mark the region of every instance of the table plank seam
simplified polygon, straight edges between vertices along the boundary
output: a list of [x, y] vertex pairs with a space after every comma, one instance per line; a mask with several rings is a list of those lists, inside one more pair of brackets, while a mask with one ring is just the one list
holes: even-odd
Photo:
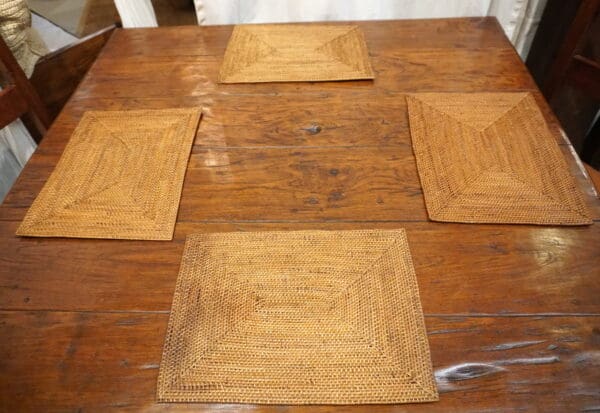
[[[349, 220], [327, 219], [303, 220], [262, 220], [258, 219], [256, 220], [178, 220], [176, 224], [190, 223], [203, 224], [260, 224], [264, 223], [299, 224], [313, 224], [320, 223], [333, 224], [337, 223], [344, 224], [355, 223], [359, 224], [368, 223], [435, 223], [443, 224], [443, 223], [426, 219], [418, 220], [419, 219], [412, 220], [408, 219], [402, 220]], [[563, 229], [567, 228], [578, 228], [589, 227], [585, 225], [577, 226], [557, 226], [517, 224], [507, 224], [510, 226], [515, 226], [523, 228], [559, 228]], [[23, 221], [12, 218], [0, 217], [0, 222], [10, 222], [19, 223]], [[600, 223], [600, 218], [591, 219], [593, 223]], [[14, 205], [10, 208], [27, 208], [24, 206]], [[452, 223], [456, 225], [475, 225], [466, 223]], [[475, 224], [478, 225], [488, 225], [486, 224]]]
[[[547, 312], [539, 313], [446, 313], [424, 313], [425, 318], [550, 318], [573, 317], [600, 317], [600, 313], [569, 313]], [[170, 315], [171, 310], [80, 310], [58, 309], [35, 309], [13, 308], [0, 308], [0, 312], [31, 313], [66, 313], [105, 314], [159, 314]]]

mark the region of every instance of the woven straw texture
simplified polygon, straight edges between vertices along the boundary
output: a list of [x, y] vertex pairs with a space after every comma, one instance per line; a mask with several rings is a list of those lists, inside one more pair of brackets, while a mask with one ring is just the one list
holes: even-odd
[[337, 25], [298, 25], [252, 25], [236, 26], [229, 41], [218, 80], [222, 83], [244, 83], [267, 82], [347, 80], [356, 79], [373, 79], [374, 75], [368, 57], [368, 52], [362, 32], [357, 26]]
[[404, 231], [361, 230], [357, 231], [318, 231], [199, 234], [188, 237], [175, 293], [158, 381], [158, 400], [164, 402], [221, 402], [275, 404], [347, 404], [419, 402], [434, 401], [438, 398], [434, 380], [416, 279]]
[[4, 40], [21, 67], [28, 77], [32, 75], [36, 62], [49, 51], [44, 42], [36, 31], [31, 27], [32, 19], [27, 0], [2, 0], [0, 3], [0, 35]]
[[168, 240], [172, 238], [187, 163], [200, 116], [199, 109], [170, 109], [165, 110], [114, 111], [106, 112], [98, 111], [86, 112], [73, 134], [56, 167], [18, 229], [17, 235], [125, 239]]
[[554, 138], [547, 127], [532, 95], [528, 93], [424, 93], [407, 96], [412, 141], [429, 217], [435, 221], [475, 223], [505, 223], [551, 225], [579, 225], [592, 223], [588, 210]]

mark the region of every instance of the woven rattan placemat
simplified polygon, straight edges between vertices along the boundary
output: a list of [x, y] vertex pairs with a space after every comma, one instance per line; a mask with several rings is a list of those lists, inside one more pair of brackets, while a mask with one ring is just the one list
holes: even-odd
[[235, 26], [227, 47], [219, 78], [220, 83], [244, 83], [300, 81], [322, 81], [364, 79], [373, 79], [374, 75], [369, 61], [368, 52], [362, 31], [357, 26], [339, 25], [310, 25], [295, 24], [291, 25], [249, 25]]
[[359, 230], [196, 234], [188, 237], [175, 292], [158, 381], [158, 400], [164, 402], [215, 402], [281, 404], [349, 404], [418, 402], [435, 401], [438, 397], [433, 375], [417, 283], [404, 231]]
[[411, 137], [429, 217], [435, 221], [478, 223], [502, 223], [556, 225], [571, 225], [592, 224], [591, 218], [574, 180], [569, 174], [567, 165], [532, 95], [528, 93], [423, 93], [407, 96]]
[[99, 111], [86, 112], [73, 134], [52, 174], [30, 208], [16, 235], [55, 237], [168, 240], [172, 238], [187, 163], [201, 113], [198, 109], [169, 109], [165, 110]]

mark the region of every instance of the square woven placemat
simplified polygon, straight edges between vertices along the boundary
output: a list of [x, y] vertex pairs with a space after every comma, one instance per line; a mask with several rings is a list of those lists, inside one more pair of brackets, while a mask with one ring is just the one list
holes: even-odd
[[528, 93], [421, 93], [407, 96], [411, 137], [429, 217], [435, 221], [475, 223], [505, 223], [551, 225], [574, 225], [591, 224], [592, 220], [574, 179], [570, 176], [567, 165], [532, 95]]
[[188, 237], [177, 282], [158, 380], [158, 400], [162, 402], [212, 402], [278, 404], [348, 404], [426, 402], [438, 400], [432, 369], [417, 283], [404, 230], [359, 230], [196, 234]]
[[17, 235], [48, 237], [65, 237], [164, 240], [172, 239], [186, 167], [201, 113], [198, 109], [168, 109], [163, 110], [107, 111], [91, 111], [84, 114], [50, 177], [30, 208], [17, 231]]
[[365, 79], [373, 79], [374, 75], [369, 60], [367, 47], [362, 32], [358, 26], [340, 25], [310, 25], [295, 24], [291, 25], [249, 25], [235, 26], [227, 47], [218, 82], [225, 83], [287, 82], [290, 81], [323, 81]]

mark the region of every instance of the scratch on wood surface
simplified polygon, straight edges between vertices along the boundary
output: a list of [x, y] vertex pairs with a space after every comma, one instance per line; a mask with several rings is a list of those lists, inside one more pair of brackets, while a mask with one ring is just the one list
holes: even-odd
[[310, 126], [305, 128], [300, 128], [303, 130], [307, 132], [311, 135], [315, 135], [321, 132], [322, 129], [321, 126], [314, 124]]
[[503, 372], [508, 370], [502, 366], [519, 365], [534, 365], [555, 363], [560, 361], [559, 357], [551, 357], [518, 358], [493, 361], [489, 363], [480, 363], [474, 362], [468, 363], [464, 363], [436, 370], [435, 375], [440, 392], [454, 391], [454, 386], [450, 383], [459, 381], [470, 380]]
[[437, 381], [457, 381], [468, 380], [493, 374], [507, 370], [494, 364], [476, 363], [464, 363], [435, 371], [435, 376]]
[[159, 368], [159, 364], [144, 364], [139, 367], [139, 369], [143, 370], [150, 369], [157, 369]]
[[534, 341], [525, 341], [515, 342], [503, 343], [495, 346], [485, 347], [482, 349], [485, 351], [497, 351], [508, 350], [516, 348], [520, 348], [538, 344], [546, 342], [543, 340], [536, 340]]
[[560, 358], [556, 356], [552, 356], [548, 357], [542, 357], [522, 358], [499, 360], [494, 362], [495, 365], [503, 366], [510, 365], [529, 365], [550, 364], [555, 363], [560, 361]]
[[572, 395], [575, 396], [580, 396], [600, 398], [600, 389], [596, 390], [592, 389], [593, 390], [584, 389], [580, 389], [582, 390], [577, 390], [573, 391]]
[[450, 382], [441, 381], [437, 381], [437, 389], [439, 394], [460, 391], [466, 391], [474, 389], [478, 388], [475, 386], [457, 386]]
[[596, 366], [600, 367], [600, 351], [588, 351], [579, 354], [573, 357], [572, 362], [574, 364], [580, 364], [584, 363], [590, 366]]
[[570, 343], [580, 342], [584, 341], [579, 337], [573, 336], [568, 336], [566, 337], [560, 337], [556, 339], [556, 341]]
[[477, 328], [459, 328], [455, 329], [445, 329], [429, 331], [427, 335], [446, 334], [456, 333], [463, 332], [471, 333], [474, 332], [480, 332], [481, 330]]
[[120, 320], [115, 323], [115, 325], [121, 326], [125, 326], [136, 325], [140, 323], [140, 321], [135, 319], [123, 319], [125, 320]]
[[116, 402], [115, 403], [111, 403], [107, 406], [109, 407], [114, 408], [123, 408], [131, 405], [127, 402]]
[[[430, 317], [439, 317], [441, 320], [449, 322], [461, 322], [466, 321], [467, 317], [466, 315], [462, 315], [458, 316], [454, 315], [432, 314], [434, 315], [430, 315]], [[440, 262], [442, 262], [441, 259]]]
[[513, 380], [507, 381], [507, 384], [511, 385], [520, 386], [530, 386], [539, 385], [546, 386], [552, 383], [552, 380], [546, 380], [543, 379], [539, 380]]

